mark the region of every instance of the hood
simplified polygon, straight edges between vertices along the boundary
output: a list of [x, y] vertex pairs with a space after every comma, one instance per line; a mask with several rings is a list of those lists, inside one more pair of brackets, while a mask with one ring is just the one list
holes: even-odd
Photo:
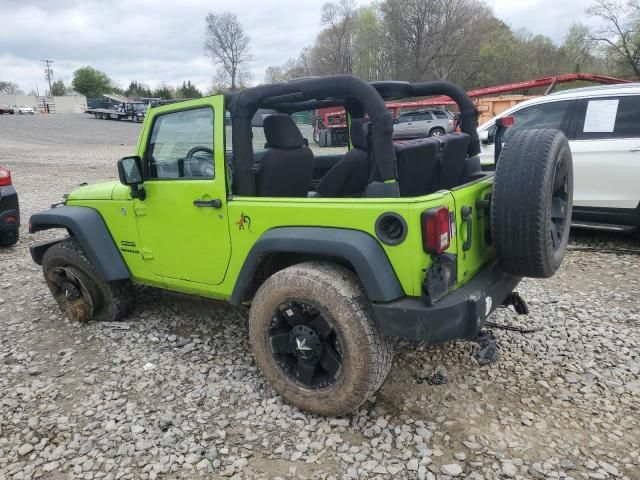
[[119, 185], [119, 181], [110, 181], [101, 183], [83, 186], [71, 192], [66, 199], [70, 200], [111, 200], [113, 191], [116, 186]]

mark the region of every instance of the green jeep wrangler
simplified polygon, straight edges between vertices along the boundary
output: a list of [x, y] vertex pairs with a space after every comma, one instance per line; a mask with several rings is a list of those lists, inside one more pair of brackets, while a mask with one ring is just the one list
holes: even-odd
[[[250, 303], [249, 334], [255, 359], [264, 376], [285, 400], [304, 410], [323, 415], [341, 415], [356, 409], [381, 386], [391, 366], [395, 338], [432, 345], [456, 339], [473, 339], [496, 307], [514, 302], [512, 292], [523, 276], [550, 277], [562, 262], [568, 239], [572, 198], [572, 159], [566, 138], [557, 130], [518, 131], [502, 149], [494, 173], [480, 169], [477, 110], [461, 88], [445, 82], [365, 82], [349, 75], [301, 79], [227, 94], [150, 107], [142, 127], [136, 154], [118, 162], [120, 180], [82, 187], [69, 194], [62, 205], [31, 216], [30, 233], [53, 228], [67, 229], [67, 238], [37, 243], [30, 250], [35, 262], [42, 265], [47, 285], [64, 313], [74, 321], [119, 320], [134, 310], [134, 283], [224, 300], [235, 304]], [[460, 133], [398, 142], [392, 140], [393, 120], [384, 100], [448, 94], [460, 109]], [[314, 155], [293, 119], [298, 112], [330, 106], [344, 106], [349, 118], [349, 151], [343, 155]], [[262, 127], [264, 145], [254, 146], [254, 127]]]

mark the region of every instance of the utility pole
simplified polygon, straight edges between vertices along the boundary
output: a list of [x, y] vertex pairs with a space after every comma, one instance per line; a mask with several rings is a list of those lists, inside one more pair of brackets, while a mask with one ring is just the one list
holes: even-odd
[[45, 78], [47, 79], [49, 87], [49, 95], [51, 95], [52, 83], [53, 69], [52, 71], [51, 66], [54, 62], [51, 60], [46, 59], [41, 61], [45, 64]]

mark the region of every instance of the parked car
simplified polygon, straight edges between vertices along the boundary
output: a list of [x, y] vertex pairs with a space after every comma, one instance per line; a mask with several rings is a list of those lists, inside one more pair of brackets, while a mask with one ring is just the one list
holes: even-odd
[[552, 128], [561, 130], [568, 139], [573, 156], [575, 185], [574, 189], [573, 226], [622, 231], [640, 230], [640, 83], [581, 88], [559, 92], [520, 103], [479, 127], [479, 134], [482, 145], [481, 159], [484, 166], [490, 168], [494, 161], [494, 136], [496, 119], [506, 116], [513, 116], [516, 124], [506, 131], [502, 142], [507, 142], [517, 132], [526, 129]]
[[18, 106], [20, 107], [16, 107], [18, 114], [34, 114], [34, 110], [32, 107], [22, 106]]
[[449, 111], [442, 109], [425, 109], [423, 110], [407, 112], [401, 114], [394, 120], [393, 137], [395, 139], [419, 138], [433, 136], [440, 136], [445, 134], [454, 132], [455, 128], [454, 115]]
[[14, 108], [8, 105], [0, 105], [0, 114], [14, 114]]
[[11, 173], [7, 169], [0, 166], [0, 247], [12, 246], [18, 242], [20, 220], [18, 198], [17, 193], [12, 183]]

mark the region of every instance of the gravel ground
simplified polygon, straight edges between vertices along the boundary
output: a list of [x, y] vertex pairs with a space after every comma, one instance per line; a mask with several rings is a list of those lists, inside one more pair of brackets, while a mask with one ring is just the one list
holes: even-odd
[[[31, 262], [27, 247], [36, 239], [25, 231], [29, 215], [57, 201], [77, 184], [116, 177], [115, 160], [133, 151], [140, 125], [100, 121], [80, 115], [0, 116], [0, 164], [11, 168], [20, 197], [24, 223], [20, 245], [0, 252], [0, 479], [125, 478], [429, 478], [640, 479], [640, 361], [638, 341], [640, 281], [638, 243], [622, 236], [582, 233], [572, 235], [571, 249], [559, 274], [547, 281], [526, 280], [518, 289], [529, 302], [531, 315], [519, 318], [511, 310], [500, 310], [493, 319], [495, 323], [540, 328], [529, 334], [493, 329], [502, 347], [502, 361], [483, 368], [473, 359], [474, 344], [458, 342], [434, 348], [413, 348], [399, 344], [391, 374], [381, 390], [352, 417], [333, 419], [310, 416], [284, 404], [258, 374], [247, 343], [247, 311], [224, 303], [178, 296], [150, 288], [136, 288], [139, 301], [134, 314], [123, 323], [77, 325], [62, 318], [44, 283], [40, 268]], [[435, 372], [448, 383], [431, 385]], [[56, 233], [43, 232], [38, 240]]]

